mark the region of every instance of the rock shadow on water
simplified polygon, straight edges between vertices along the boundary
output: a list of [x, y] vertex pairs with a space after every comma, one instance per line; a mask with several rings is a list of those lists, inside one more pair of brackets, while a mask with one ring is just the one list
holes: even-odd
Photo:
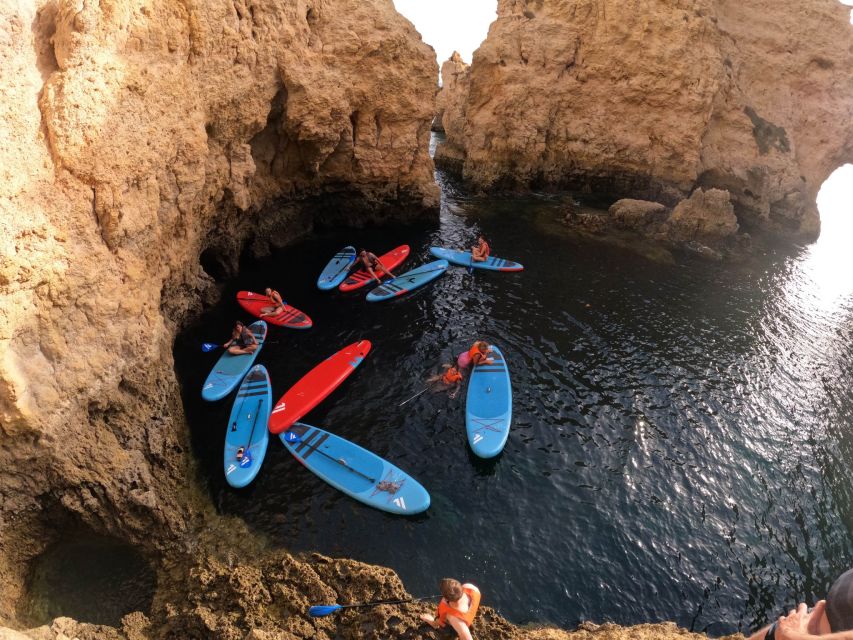
[[19, 606], [19, 619], [34, 625], [48, 624], [57, 617], [66, 616], [81, 622], [119, 627], [123, 616], [138, 610], [149, 616], [156, 584], [156, 576], [152, 567], [143, 555], [132, 546], [112, 538], [90, 535], [77, 535], [65, 539], [49, 547], [32, 562], [26, 593]]

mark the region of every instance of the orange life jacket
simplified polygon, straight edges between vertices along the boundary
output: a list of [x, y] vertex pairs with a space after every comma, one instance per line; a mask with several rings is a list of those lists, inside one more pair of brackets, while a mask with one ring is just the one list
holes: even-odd
[[457, 370], [453, 369], [448, 369], [444, 374], [441, 381], [448, 385], [453, 384], [463, 379], [462, 375]]
[[463, 613], [448, 604], [443, 597], [438, 605], [437, 615], [436, 617], [440, 626], [445, 626], [447, 614], [452, 615], [465, 622], [469, 626], [473, 623], [480, 601], [481, 595], [478, 590], [463, 586], [463, 593], [469, 597], [470, 601], [469, 610]]
[[[488, 357], [487, 353], [481, 352], [478, 347], [478, 343], [475, 343], [469, 350], [468, 354], [469, 354], [470, 363], [473, 365], [478, 364], [483, 360], [487, 359]], [[479, 356], [479, 359], [475, 359], [475, 355]]]

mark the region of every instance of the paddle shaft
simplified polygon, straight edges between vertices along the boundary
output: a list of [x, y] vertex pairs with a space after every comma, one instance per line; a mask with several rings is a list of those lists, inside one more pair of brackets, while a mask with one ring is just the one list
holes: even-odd
[[253, 423], [247, 443], [244, 448], [244, 450], [248, 450], [250, 448], [254, 431], [256, 425], [258, 414], [260, 410], [263, 400], [262, 399], [258, 401], [258, 405]]
[[342, 605], [336, 605], [341, 608], [353, 608], [375, 606], [390, 604], [400, 604], [417, 602], [438, 597], [442, 594], [437, 594], [435, 595], [427, 596], [419, 598], [411, 599], [393, 600], [377, 601], [365, 603]]
[[365, 474], [350, 466], [344, 461], [340, 459], [335, 458], [325, 452], [321, 450], [317, 447], [310, 447], [310, 444], [308, 448], [312, 448], [315, 452], [319, 453], [329, 459], [343, 466], [352, 472], [364, 478], [372, 483], [377, 483], [377, 480]]
[[402, 406], [426, 392], [429, 388], [429, 385], [422, 390], [408, 399], [398, 405], [398, 406]]

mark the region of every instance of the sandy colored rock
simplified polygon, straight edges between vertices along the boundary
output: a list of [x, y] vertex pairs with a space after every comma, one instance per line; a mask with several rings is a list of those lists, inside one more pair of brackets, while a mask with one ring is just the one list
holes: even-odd
[[840, 165], [853, 159], [853, 103], [850, 99], [853, 74], [849, 9], [834, 0], [772, 2], [768, 0], [702, 0], [675, 3], [663, 0], [628, 0], [617, 5], [605, 0], [499, 0], [497, 17], [466, 75], [444, 96], [447, 145], [436, 152], [437, 164], [448, 156], [467, 181], [480, 188], [556, 186], [654, 200], [673, 206], [697, 187], [728, 189], [738, 218], [778, 233], [811, 236], [818, 232], [815, 196], [823, 181]]
[[699, 188], [689, 198], [682, 201], [675, 207], [663, 227], [663, 234], [669, 239], [688, 242], [693, 241], [711, 244], [717, 243], [736, 234], [739, 227], [728, 191], [717, 189], [704, 190]]
[[620, 199], [609, 208], [608, 212], [618, 226], [639, 231], [647, 231], [659, 227], [668, 218], [668, 210], [663, 204], [654, 202], [632, 199]]

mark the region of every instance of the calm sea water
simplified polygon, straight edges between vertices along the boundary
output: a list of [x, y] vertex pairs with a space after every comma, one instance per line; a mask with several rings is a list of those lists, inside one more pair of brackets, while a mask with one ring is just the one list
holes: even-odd
[[[630, 252], [573, 238], [559, 225], [559, 203], [549, 197], [473, 198], [445, 183], [440, 223], [418, 227], [321, 233], [260, 263], [246, 264], [237, 278], [224, 283], [223, 302], [177, 339], [175, 355], [196, 451], [219, 510], [240, 516], [274, 543], [294, 551], [313, 550], [393, 567], [413, 594], [433, 594], [438, 579], [450, 575], [479, 584], [486, 602], [516, 623], [549, 622], [570, 627], [585, 619], [625, 624], [671, 619], [686, 627], [716, 633], [751, 629], [797, 599], [817, 599], [853, 559], [853, 398], [853, 262], [848, 248], [829, 236], [811, 246], [765, 255], [745, 265], [717, 265], [677, 258], [675, 265], [656, 264]], [[273, 438], [259, 479], [245, 491], [228, 489], [222, 474], [221, 450], [232, 399], [209, 405], [199, 400], [199, 388], [218, 354], [200, 355], [200, 342], [224, 340], [234, 319], [247, 318], [232, 299], [239, 288], [258, 289], [277, 286], [287, 301], [310, 314], [316, 326], [306, 333], [275, 328], [259, 359], [270, 370], [276, 398], [320, 360], [360, 337], [372, 340], [375, 348], [352, 377], [305, 419], [370, 449], [408, 471], [430, 491], [433, 505], [426, 514], [411, 519], [388, 516], [345, 497], [308, 472]], [[482, 232], [490, 239], [494, 254], [523, 262], [523, 274], [474, 273], [455, 267], [429, 287], [391, 303], [367, 304], [363, 293], [321, 293], [313, 283], [330, 255], [347, 243], [381, 252], [406, 242], [413, 247], [409, 267], [428, 261], [428, 246], [466, 247]], [[513, 426], [505, 452], [495, 461], [479, 461], [468, 450], [464, 428], [464, 391], [455, 401], [442, 394], [426, 394], [400, 408], [445, 361], [480, 337], [500, 345], [509, 364], [514, 396]]]

